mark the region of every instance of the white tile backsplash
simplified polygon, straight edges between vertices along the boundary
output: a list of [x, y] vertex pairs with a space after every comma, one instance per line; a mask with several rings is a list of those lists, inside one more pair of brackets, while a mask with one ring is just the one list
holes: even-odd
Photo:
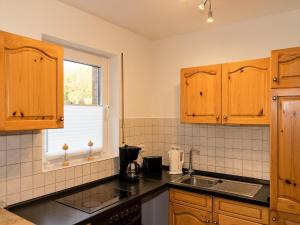
[[[185, 161], [184, 166], [188, 168], [189, 149], [193, 147], [201, 151], [193, 156], [193, 167], [196, 169], [265, 179], [269, 179], [269, 127], [247, 126], [226, 126], [198, 124], [181, 124], [178, 119], [158, 118], [156, 119], [125, 119], [125, 137], [126, 143], [135, 145], [144, 144], [146, 150], [142, 155], [163, 155], [163, 165], [168, 165], [168, 157], [167, 153], [171, 145], [177, 145], [185, 151]], [[112, 175], [118, 172], [118, 159], [107, 160], [44, 173], [42, 171], [42, 137], [41, 132], [35, 131], [34, 132], [18, 133], [14, 133], [6, 135], [2, 133], [0, 137], [0, 199], [6, 201], [7, 204], [12, 204], [29, 199], [51, 193]]]
[[[115, 174], [118, 172], [118, 163], [117, 159], [111, 159], [94, 163], [78, 166], [42, 173], [42, 136], [40, 131], [32, 131], [34, 132], [13, 133], [9, 133], [6, 135], [3, 133], [0, 134], [0, 200], [5, 202], [8, 205], [27, 200], [48, 194], [88, 182], [101, 178]], [[141, 132], [142, 128], [137, 131]], [[84, 169], [84, 176], [83, 173], [83, 167]]]
[[[200, 155], [193, 155], [193, 167], [197, 169], [231, 174], [265, 179], [269, 179], [269, 169], [266, 168], [269, 166], [269, 126], [230, 126], [195, 124], [181, 124], [178, 119], [165, 119], [160, 118], [156, 119], [144, 119], [144, 129], [140, 129], [140, 124], [134, 119], [125, 119], [125, 137], [126, 143], [135, 145], [142, 144], [146, 145], [146, 151], [144, 155], [157, 154], [163, 156], [163, 164], [168, 166], [167, 152], [173, 144], [179, 145], [185, 152], [185, 161], [184, 166], [188, 168], [189, 149], [193, 147], [200, 150]], [[146, 138], [146, 136], [141, 130], [147, 131], [147, 135], [153, 138]], [[132, 133], [129, 131], [133, 128], [136, 132]]]

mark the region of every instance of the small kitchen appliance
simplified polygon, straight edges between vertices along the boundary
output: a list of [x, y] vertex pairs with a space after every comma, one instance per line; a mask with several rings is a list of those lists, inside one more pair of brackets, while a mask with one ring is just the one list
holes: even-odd
[[145, 156], [147, 157], [143, 157], [143, 172], [147, 174], [161, 174], [162, 172], [162, 157], [160, 156]]
[[176, 149], [172, 149], [168, 151], [169, 159], [169, 173], [172, 174], [182, 174], [182, 168], [184, 161], [184, 152], [182, 150]]
[[126, 145], [124, 146], [119, 148], [120, 168], [120, 178], [126, 180], [133, 181], [137, 181], [138, 179], [138, 174], [140, 170], [140, 168], [139, 164], [135, 161], [138, 157], [139, 153], [141, 150], [141, 148], [136, 146], [130, 146]]

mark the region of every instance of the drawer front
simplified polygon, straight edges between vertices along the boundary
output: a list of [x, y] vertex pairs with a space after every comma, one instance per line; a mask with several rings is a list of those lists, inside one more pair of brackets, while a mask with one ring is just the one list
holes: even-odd
[[214, 212], [225, 215], [232, 216], [242, 219], [251, 221], [257, 223], [264, 224], [268, 224], [269, 212], [268, 208], [258, 206], [250, 204], [242, 203], [234, 201], [217, 198], [214, 198], [213, 202]]
[[257, 223], [241, 219], [232, 217], [231, 216], [221, 215], [221, 214], [217, 217], [219, 217], [218, 224], [221, 225], [262, 225], [259, 223]]
[[170, 192], [170, 201], [176, 203], [181, 204], [208, 211], [212, 212], [212, 198], [213, 197], [204, 195], [188, 192], [175, 189], [171, 189]]

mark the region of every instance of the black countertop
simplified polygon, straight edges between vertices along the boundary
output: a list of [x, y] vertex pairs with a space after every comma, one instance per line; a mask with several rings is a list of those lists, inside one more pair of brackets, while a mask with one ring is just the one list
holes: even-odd
[[[263, 184], [263, 186], [259, 192], [252, 198], [242, 197], [237, 195], [213, 191], [209, 189], [189, 187], [185, 185], [176, 184], [171, 181], [179, 177], [178, 175], [170, 175], [165, 171], [163, 171], [162, 176], [148, 176], [144, 175], [139, 182], [132, 183], [124, 181], [120, 181], [116, 175], [112, 177], [94, 182], [57, 193], [44, 197], [8, 207], [8, 210], [38, 225], [62, 225], [85, 224], [95, 221], [107, 214], [135, 201], [143, 201], [164, 191], [171, 187], [194, 192], [201, 193], [224, 198], [269, 207], [269, 187], [268, 182], [261, 180], [213, 173], [199, 172], [202, 175], [210, 176], [227, 179], [231, 179], [243, 181]], [[105, 184], [110, 188], [118, 188], [130, 191], [132, 195], [121, 200], [116, 203], [96, 212], [92, 214], [89, 214], [73, 208], [66, 206], [55, 201], [57, 199], [98, 185]]]

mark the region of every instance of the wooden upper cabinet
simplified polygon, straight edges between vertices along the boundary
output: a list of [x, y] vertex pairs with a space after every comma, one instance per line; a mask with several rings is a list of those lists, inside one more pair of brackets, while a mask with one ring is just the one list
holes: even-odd
[[221, 65], [212, 65], [210, 66], [203, 66], [199, 67], [187, 68], [181, 70], [181, 122], [200, 123], [221, 123]]
[[296, 47], [298, 48], [292, 48], [277, 50], [272, 51], [271, 62], [271, 76], [272, 88], [287, 88], [300, 87], [300, 47]]
[[272, 92], [273, 97], [272, 106], [271, 137], [271, 196], [271, 208], [278, 211], [296, 214], [300, 217], [300, 165], [299, 161], [300, 157], [300, 140], [299, 136], [300, 132], [300, 89], [277, 89]]
[[268, 124], [269, 122], [269, 58], [223, 64], [222, 67], [222, 115], [223, 113], [222, 122], [225, 124]]
[[20, 130], [52, 128], [56, 128], [63, 127], [63, 52], [62, 48], [57, 46], [40, 41], [35, 40], [4, 32], [0, 32], [0, 83], [1, 87], [0, 96], [1, 101], [0, 118], [0, 130]]

